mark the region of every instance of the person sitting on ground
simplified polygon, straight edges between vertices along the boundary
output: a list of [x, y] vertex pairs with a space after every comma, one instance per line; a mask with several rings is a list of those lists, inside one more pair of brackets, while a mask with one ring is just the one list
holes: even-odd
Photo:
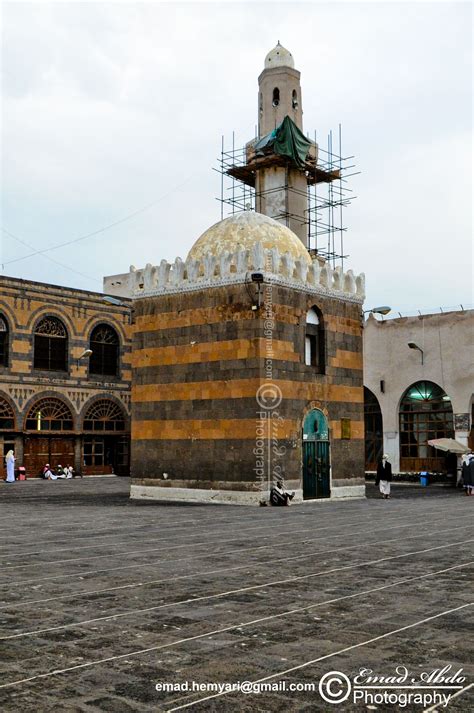
[[69, 479], [73, 478], [73, 474], [74, 472], [72, 467], [67, 465], [64, 469], [64, 472], [67, 479]]
[[45, 479], [52, 479], [53, 473], [51, 469], [50, 464], [45, 464], [44, 469], [43, 467], [42, 477]]
[[67, 475], [64, 468], [63, 468], [61, 464], [58, 464], [54, 477], [51, 479], [66, 479]]
[[271, 489], [270, 494], [270, 504], [273, 506], [288, 506], [290, 501], [294, 498], [295, 493], [293, 492], [291, 493], [285, 490], [284, 485], [282, 480], [278, 480]]

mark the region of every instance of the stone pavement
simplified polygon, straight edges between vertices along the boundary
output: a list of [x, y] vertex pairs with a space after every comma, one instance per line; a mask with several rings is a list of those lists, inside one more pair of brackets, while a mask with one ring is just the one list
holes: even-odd
[[[317, 688], [320, 678], [333, 670], [352, 677], [365, 667], [380, 676], [394, 675], [395, 667], [406, 666], [409, 681], [432, 669], [452, 666], [451, 674], [462, 668], [466, 680], [447, 693], [456, 694], [447, 711], [474, 711], [472, 646], [473, 598], [474, 500], [450, 488], [394, 485], [392, 500], [377, 499], [374, 485], [368, 486], [369, 499], [349, 502], [320, 502], [279, 509], [142, 502], [128, 500], [129, 479], [93, 478], [83, 480], [0, 484], [2, 539], [0, 545], [0, 710], [4, 713], [82, 712], [239, 711], [433, 711], [445, 708], [411, 704], [403, 708], [392, 702], [354, 702], [355, 689], [338, 706], [324, 701]], [[207, 689], [202, 685], [264, 680], [274, 688], [260, 693]], [[334, 684], [325, 695], [335, 697], [345, 684]], [[163, 690], [163, 684], [173, 684], [174, 691]]]

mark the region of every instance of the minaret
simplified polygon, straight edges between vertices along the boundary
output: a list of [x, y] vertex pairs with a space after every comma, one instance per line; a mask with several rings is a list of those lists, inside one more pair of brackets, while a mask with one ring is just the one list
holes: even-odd
[[258, 135], [260, 139], [277, 127], [287, 114], [294, 121], [300, 130], [302, 130], [302, 108], [300, 78], [300, 72], [294, 68], [294, 61], [291, 53], [278, 43], [266, 56], [263, 70], [258, 79], [259, 87], [258, 120]]
[[[307, 203], [307, 179], [304, 171], [287, 161], [279, 161], [267, 167], [258, 168], [255, 175], [256, 210], [285, 224], [308, 246]], [[289, 116], [302, 132], [302, 105], [300, 79], [300, 72], [294, 68], [294, 61], [291, 53], [278, 43], [265, 57], [264, 69], [258, 79], [259, 86], [258, 105], [258, 138], [261, 139], [281, 124], [285, 116]], [[313, 158], [316, 158], [314, 143], [309, 150]]]
[[[259, 88], [258, 99], [258, 137], [246, 144], [244, 162], [225, 168], [225, 173], [255, 190], [255, 210], [286, 225], [300, 238], [305, 247], [309, 248], [308, 187], [318, 183], [330, 183], [341, 178], [339, 169], [318, 166], [318, 145], [303, 135], [300, 72], [295, 69], [292, 54], [279, 43], [266, 55], [264, 68], [258, 79]], [[315, 223], [314, 204], [313, 199], [311, 222]]]

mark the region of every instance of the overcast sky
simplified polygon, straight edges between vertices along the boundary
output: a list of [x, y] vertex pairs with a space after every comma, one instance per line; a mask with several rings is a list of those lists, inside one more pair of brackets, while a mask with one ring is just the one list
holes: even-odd
[[[101, 291], [102, 275], [127, 271], [129, 266], [184, 258], [199, 235], [220, 218], [219, 177], [214, 171], [222, 134], [240, 144], [253, 137], [257, 116], [257, 81], [266, 54], [279, 40], [292, 54], [301, 73], [305, 131], [322, 137], [342, 123], [345, 154], [354, 154], [361, 174], [351, 179], [356, 199], [346, 211], [345, 247], [350, 256], [347, 266], [367, 274], [367, 307], [385, 303], [403, 311], [473, 303], [472, 287], [471, 160], [471, 4], [450, 2], [348, 3], [203, 3], [41, 2], [3, 3], [2, 206], [2, 233], [2, 274]], [[25, 255], [95, 232], [151, 204], [150, 208], [97, 235], [50, 252], [20, 260]]]

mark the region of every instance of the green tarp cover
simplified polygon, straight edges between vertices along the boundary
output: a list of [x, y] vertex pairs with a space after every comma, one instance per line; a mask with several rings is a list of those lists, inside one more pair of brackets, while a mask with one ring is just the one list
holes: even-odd
[[287, 115], [282, 122], [276, 129], [265, 136], [255, 145], [255, 151], [257, 155], [263, 155], [269, 152], [270, 148], [275, 154], [286, 156], [295, 162], [299, 167], [303, 167], [311, 142], [304, 135], [289, 116]]

